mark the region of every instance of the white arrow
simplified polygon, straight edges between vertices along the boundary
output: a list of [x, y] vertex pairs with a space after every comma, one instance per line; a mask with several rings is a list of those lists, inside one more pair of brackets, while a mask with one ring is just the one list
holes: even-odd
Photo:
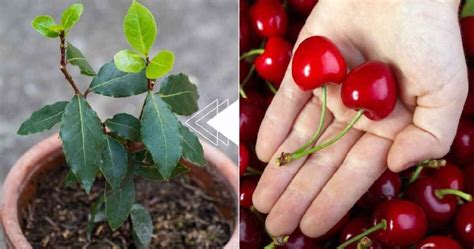
[[229, 106], [223, 110], [218, 113], [217, 115], [207, 122], [211, 126], [215, 129], [221, 134], [232, 141], [233, 143], [237, 145], [239, 140], [239, 108], [238, 101], [235, 101]]

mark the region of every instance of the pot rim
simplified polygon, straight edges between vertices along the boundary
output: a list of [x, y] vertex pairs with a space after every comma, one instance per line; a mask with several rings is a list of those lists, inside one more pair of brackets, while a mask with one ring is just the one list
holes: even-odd
[[[31, 178], [41, 166], [46, 164], [62, 153], [62, 144], [57, 133], [41, 141], [33, 146], [19, 158], [11, 168], [3, 184], [1, 209], [0, 212], [1, 223], [3, 230], [5, 243], [16, 248], [33, 248], [24, 235], [20, 225], [18, 210], [18, 206], [20, 197]], [[209, 164], [215, 167], [231, 186], [234, 192], [238, 195], [238, 176], [236, 164], [221, 151], [205, 142], [201, 141], [204, 151], [205, 157]], [[224, 248], [237, 248], [238, 242], [238, 217], [235, 217], [235, 225], [230, 239]]]

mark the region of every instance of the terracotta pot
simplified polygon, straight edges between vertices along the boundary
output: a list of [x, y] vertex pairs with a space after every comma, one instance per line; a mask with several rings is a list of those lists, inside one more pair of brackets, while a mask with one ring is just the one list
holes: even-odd
[[[20, 224], [19, 216], [21, 211], [34, 196], [38, 182], [45, 173], [52, 169], [61, 165], [64, 161], [61, 142], [57, 133], [32, 147], [17, 161], [11, 169], [3, 185], [3, 196], [1, 212], [1, 223], [3, 227], [4, 239], [7, 247], [12, 248], [33, 248], [23, 234]], [[205, 157], [208, 162], [209, 166], [204, 168], [193, 167], [189, 175], [191, 179], [195, 180], [200, 187], [204, 189], [206, 193], [219, 199], [219, 193], [223, 192], [216, 186], [212, 187], [212, 183], [221, 182], [228, 186], [228, 190], [236, 194], [233, 198], [235, 202], [226, 200], [218, 204], [220, 210], [226, 219], [228, 219], [234, 228], [230, 241], [226, 244], [225, 248], [233, 249], [238, 247], [237, 210], [238, 177], [237, 166], [225, 155], [217, 149], [205, 143], [203, 143]]]

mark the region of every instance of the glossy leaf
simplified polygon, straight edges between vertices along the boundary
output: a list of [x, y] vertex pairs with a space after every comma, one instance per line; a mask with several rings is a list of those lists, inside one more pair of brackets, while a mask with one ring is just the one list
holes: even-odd
[[124, 182], [121, 187], [117, 189], [112, 191], [106, 195], [105, 200], [105, 210], [108, 222], [112, 230], [118, 229], [127, 218], [135, 201], [135, 189], [132, 177], [128, 177]]
[[[160, 173], [157, 165], [148, 165], [137, 163], [134, 166], [134, 174], [145, 179], [152, 180], [156, 180], [160, 181], [165, 179]], [[180, 176], [189, 172], [190, 170], [189, 168], [180, 163], [178, 163], [178, 164], [173, 171], [169, 177], [169, 179], [174, 178]]]
[[85, 58], [79, 49], [78, 49], [70, 43], [68, 42], [67, 46], [66, 55], [67, 62], [78, 67], [80, 70], [81, 74], [89, 76], [94, 76], [97, 74], [96, 73]]
[[123, 72], [130, 73], [135, 73], [139, 72], [143, 69], [144, 69], [146, 64], [144, 59], [138, 54], [133, 51], [129, 50], [122, 50], [118, 52], [117, 52], [114, 57], [114, 61], [116, 68]]
[[157, 29], [154, 17], [150, 10], [141, 4], [136, 1], [133, 1], [124, 19], [123, 27], [126, 38], [130, 46], [144, 55], [147, 55], [149, 50], [152, 46], [156, 38], [157, 33]]
[[102, 66], [98, 73], [94, 78], [91, 83], [90, 87], [90, 91], [99, 94], [107, 96], [118, 97], [126, 97], [143, 93], [147, 91], [147, 80], [145, 74], [145, 70], [140, 71], [142, 72], [132, 74], [123, 72], [116, 68], [114, 62], [110, 62]]
[[96, 176], [96, 174], [100, 167], [102, 157], [101, 154], [106, 144], [106, 140], [101, 123], [95, 111], [93, 111], [85, 99], [81, 96], [75, 95], [71, 101], [66, 107], [62, 119], [60, 131], [60, 136], [63, 143], [63, 150], [68, 164], [70, 168], [87, 193], [89, 193]]
[[181, 137], [179, 131], [178, 124], [179, 124], [175, 116], [171, 111], [166, 103], [157, 95], [149, 92], [145, 101], [141, 121], [141, 136], [144, 144], [151, 154], [154, 161], [158, 166], [163, 177], [168, 178], [177, 164], [181, 156], [182, 149], [181, 146]]
[[119, 187], [127, 172], [128, 162], [128, 153], [124, 146], [117, 141], [113, 138], [107, 136], [107, 142], [105, 148], [103, 152], [103, 162], [100, 169], [105, 178], [112, 188], [115, 189]]
[[109, 128], [110, 132], [117, 134], [118, 136], [128, 140], [135, 141], [140, 141], [140, 120], [129, 114], [123, 113], [114, 115], [111, 119], [106, 120], [105, 124]]
[[75, 25], [79, 20], [82, 14], [83, 10], [83, 5], [78, 3], [75, 3], [70, 6], [66, 9], [64, 10], [61, 18], [61, 22], [65, 29], [69, 29]]
[[466, 0], [464, 4], [464, 6], [461, 13], [461, 17], [463, 17], [474, 16], [474, 0]]
[[199, 96], [196, 85], [191, 83], [187, 75], [181, 74], [168, 76], [161, 84], [159, 92], [160, 97], [167, 103], [171, 106], [172, 111], [180, 115], [190, 115], [198, 110], [198, 105], [197, 101]]
[[53, 17], [45, 15], [42, 16], [36, 16], [32, 22], [32, 27], [39, 33], [45, 37], [52, 38], [58, 37], [60, 33], [50, 28], [57, 25], [53, 18]]
[[204, 166], [206, 163], [202, 146], [198, 139], [198, 137], [193, 133], [185, 126], [180, 123], [180, 132], [182, 137], [182, 141], [181, 143], [183, 152], [182, 153], [184, 158], [189, 161], [194, 163], [195, 164], [200, 166]]
[[46, 106], [37, 111], [33, 112], [29, 119], [23, 122], [16, 134], [22, 135], [26, 135], [43, 131], [51, 129], [55, 125], [60, 122], [63, 114], [68, 102], [63, 101], [50, 105]]
[[96, 201], [92, 206], [90, 212], [88, 219], [88, 222], [86, 230], [88, 239], [90, 240], [91, 238], [92, 233], [96, 224], [97, 223], [105, 220], [105, 217], [103, 213], [104, 202], [105, 200], [104, 196], [102, 194]]
[[140, 245], [147, 247], [150, 243], [153, 231], [153, 223], [150, 215], [148, 211], [144, 207], [139, 204], [134, 204], [131, 211], [131, 218], [133, 227], [133, 231], [136, 236], [138, 240]]
[[165, 50], [163, 50], [158, 53], [150, 62], [146, 69], [146, 74], [147, 78], [154, 79], [159, 78], [170, 72], [172, 70], [174, 63], [174, 55], [171, 51]]

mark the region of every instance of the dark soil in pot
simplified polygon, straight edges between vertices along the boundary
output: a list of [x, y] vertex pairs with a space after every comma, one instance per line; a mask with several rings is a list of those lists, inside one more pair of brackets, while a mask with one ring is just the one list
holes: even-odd
[[[121, 228], [114, 232], [110, 230], [108, 224], [102, 222], [96, 226], [91, 240], [87, 240], [86, 229], [89, 210], [94, 201], [103, 190], [105, 183], [103, 179], [98, 179], [90, 196], [78, 187], [80, 186], [64, 187], [64, 181], [67, 170], [64, 166], [49, 171], [41, 179], [34, 198], [25, 207], [21, 214], [23, 230], [25, 235], [34, 248], [134, 248], [131, 230], [131, 222], [127, 220]], [[185, 175], [172, 180], [159, 182], [136, 178], [135, 185], [137, 192], [137, 202], [149, 209], [154, 225], [154, 236], [151, 243], [150, 248], [220, 248], [227, 243], [231, 235], [232, 226], [224, 216], [217, 205], [223, 200], [232, 203], [234, 199], [233, 194], [222, 190], [218, 199], [207, 194], [200, 188], [200, 184]], [[218, 186], [221, 190], [229, 189], [224, 186]]]

